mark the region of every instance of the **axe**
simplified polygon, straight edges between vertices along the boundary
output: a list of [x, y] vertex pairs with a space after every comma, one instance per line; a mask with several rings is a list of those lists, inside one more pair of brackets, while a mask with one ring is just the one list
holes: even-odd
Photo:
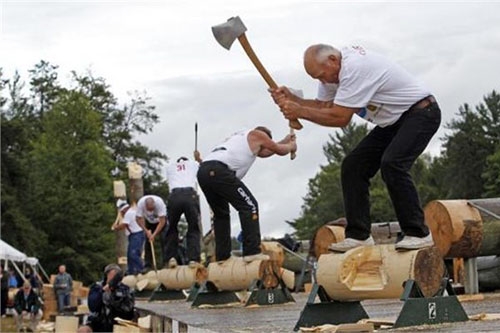
[[[236, 38], [239, 41], [245, 52], [270, 88], [274, 89], [278, 87], [273, 79], [262, 64], [253, 50], [245, 34], [247, 29], [239, 17], [239, 16], [230, 18], [227, 22], [212, 27], [212, 31], [217, 42], [226, 49], [229, 50]], [[293, 129], [301, 130], [303, 126], [298, 120], [290, 120], [289, 123], [290, 129], [290, 133], [293, 134]], [[295, 159], [295, 152], [291, 152], [291, 158]]]

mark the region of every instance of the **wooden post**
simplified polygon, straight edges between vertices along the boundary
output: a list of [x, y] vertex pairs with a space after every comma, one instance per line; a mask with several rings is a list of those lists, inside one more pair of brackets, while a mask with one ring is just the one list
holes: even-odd
[[444, 257], [453, 258], [461, 257], [466, 258], [491, 255], [500, 255], [500, 220], [482, 210], [475, 207], [476, 205], [480, 208], [491, 212], [496, 215], [500, 215], [500, 198], [493, 198], [491, 199], [485, 199], [471, 200], [475, 205], [470, 205], [467, 200], [438, 200], [430, 202], [424, 209], [426, 222], [431, 230], [435, 244]]
[[128, 165], [129, 182], [130, 190], [130, 205], [136, 205], [140, 198], [144, 196], [144, 191], [142, 175], [142, 167], [138, 163], [134, 162], [130, 162]]
[[377, 245], [356, 248], [344, 253], [334, 253], [321, 255], [318, 261], [317, 282], [323, 287], [330, 298], [341, 301], [351, 301], [382, 298], [399, 298], [404, 290], [403, 283], [409, 279], [415, 280], [426, 297], [432, 296], [439, 290], [445, 269], [444, 262], [438, 250], [434, 247], [417, 250], [399, 252], [394, 249], [394, 245]]

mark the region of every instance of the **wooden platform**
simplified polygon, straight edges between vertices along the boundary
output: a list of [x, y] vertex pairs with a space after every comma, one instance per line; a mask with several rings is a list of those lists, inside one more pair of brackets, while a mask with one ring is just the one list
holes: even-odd
[[[293, 332], [293, 328], [307, 300], [307, 294], [303, 293], [293, 294], [296, 302], [283, 305], [245, 308], [241, 307], [235, 307], [192, 309], [187, 301], [177, 301], [152, 303], [138, 302], [137, 307], [171, 320], [173, 327], [177, 327], [179, 332]], [[398, 300], [369, 300], [362, 302], [371, 319], [382, 318], [386, 321], [395, 320], [403, 304]], [[465, 312], [470, 316], [486, 313], [499, 313], [500, 293], [495, 294], [484, 294], [484, 300], [462, 302]], [[465, 323], [439, 325], [439, 332], [446, 332], [500, 331], [500, 320], [489, 320], [487, 321], [473, 321]], [[436, 327], [419, 327], [417, 331], [432, 332], [436, 331]]]

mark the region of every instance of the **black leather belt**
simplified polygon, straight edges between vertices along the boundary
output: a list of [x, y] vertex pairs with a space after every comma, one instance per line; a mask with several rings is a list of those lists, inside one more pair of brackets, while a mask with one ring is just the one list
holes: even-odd
[[175, 192], [191, 192], [195, 191], [193, 187], [184, 187], [180, 188], [176, 188], [172, 189], [172, 193]]
[[418, 101], [409, 108], [409, 111], [411, 111], [419, 109], [425, 109], [434, 104], [437, 103], [436, 99], [431, 95], [428, 96]]

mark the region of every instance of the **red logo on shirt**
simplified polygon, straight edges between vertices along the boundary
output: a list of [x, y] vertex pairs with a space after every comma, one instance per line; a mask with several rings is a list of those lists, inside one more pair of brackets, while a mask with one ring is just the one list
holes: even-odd
[[357, 52], [361, 55], [366, 55], [366, 53], [365, 49], [361, 46], [357, 45], [359, 46], [352, 46], [352, 48], [357, 51], [359, 51]]

